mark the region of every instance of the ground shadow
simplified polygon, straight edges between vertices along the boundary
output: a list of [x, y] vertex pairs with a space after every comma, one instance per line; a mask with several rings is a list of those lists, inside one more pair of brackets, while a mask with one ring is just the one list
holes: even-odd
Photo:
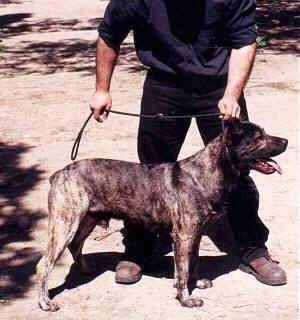
[[[10, 34], [14, 34], [13, 29], [14, 31], [14, 27], [10, 27], [17, 23], [19, 23], [25, 19], [30, 18], [32, 15], [28, 13], [19, 13], [17, 14], [11, 14], [1, 15], [0, 18], [0, 32], [1, 38], [3, 38], [6, 32], [10, 31]], [[18, 30], [20, 31], [23, 30], [19, 28]]]
[[[63, 42], [59, 41], [58, 42], [48, 41], [28, 44], [24, 47], [9, 48], [5, 48], [5, 52], [0, 55], [0, 69], [2, 73], [7, 76], [11, 76], [25, 74], [51, 74], [59, 71], [76, 72], [81, 72], [87, 75], [95, 73], [95, 62], [96, 42], [78, 39], [68, 39]], [[118, 65], [123, 67], [130, 72], [138, 72], [145, 69], [137, 59], [133, 44], [125, 43], [121, 48]]]
[[257, 23], [259, 36], [264, 38], [266, 47], [267, 49], [272, 50], [278, 53], [300, 53], [299, 39], [300, 31], [300, 1], [275, 0], [271, 1], [267, 0], [257, 0]]
[[24, 35], [32, 33], [47, 33], [51, 32], [72, 31], [77, 31], [96, 30], [98, 25], [101, 20], [100, 18], [89, 19], [85, 20], [75, 19], [60, 19], [54, 18], [42, 19], [34, 20], [31, 13], [17, 13], [13, 14], [0, 15], [0, 39], [6, 39], [11, 38], [17, 36]]
[[[53, 73], [58, 71], [79, 72], [89, 75], [94, 73], [95, 65], [94, 61], [96, 45], [95, 47], [95, 41], [84, 40], [80, 39], [66, 39], [59, 41], [25, 41], [13, 47], [6, 47], [4, 40], [0, 53], [0, 69], [3, 74], [7, 76], [13, 76], [21, 74], [29, 74], [33, 73], [46, 74]], [[259, 0], [257, 3], [257, 23], [259, 35], [261, 39], [260, 44], [264, 47], [277, 53], [299, 53], [300, 49], [297, 41], [300, 33], [300, 16], [299, 18], [300, 5], [299, 1], [273, 0], [275, 1]], [[91, 19], [87, 20], [73, 19], [52, 19], [34, 20], [30, 13], [18, 13], [0, 16], [0, 39], [7, 39], [26, 34], [88, 30], [95, 30], [95, 39], [96, 37], [96, 29], [101, 19]], [[139, 72], [145, 70], [138, 60], [132, 43], [125, 43], [122, 47], [120, 54], [119, 65], [123, 66], [128, 72]]]
[[0, 7], [3, 6], [11, 4], [18, 4], [24, 1], [22, 0], [1, 0], [0, 5]]
[[78, 39], [71, 39], [69, 40], [65, 40], [64, 43], [58, 42], [48, 42], [30, 43], [24, 48], [7, 49], [6, 52], [11, 58], [6, 61], [0, 68], [4, 74], [9, 75], [31, 74], [35, 73], [42, 74], [51, 74], [60, 71], [66, 71], [75, 72], [84, 71], [90, 73], [94, 68], [95, 42], [86, 41]]
[[32, 284], [30, 277], [34, 272], [35, 265], [40, 255], [34, 248], [26, 245], [19, 249], [15, 249], [12, 245], [16, 245], [20, 242], [28, 242], [32, 240], [32, 232], [39, 220], [44, 217], [44, 213], [40, 212], [34, 212], [27, 209], [22, 200], [36, 185], [42, 178], [43, 171], [39, 169], [36, 165], [25, 168], [21, 165], [21, 159], [24, 153], [28, 152], [30, 147], [23, 144], [6, 144], [0, 142], [0, 299], [5, 301], [14, 298], [22, 297]]
[[[65, 279], [64, 283], [57, 287], [50, 290], [48, 295], [52, 298], [67, 289], [72, 289], [92, 281], [106, 271], [114, 271], [116, 265], [122, 257], [122, 253], [112, 252], [107, 252], [103, 253], [95, 253], [84, 255], [88, 263], [98, 271], [91, 275], [85, 275], [81, 274], [75, 265], [72, 265], [68, 274]], [[224, 255], [220, 256], [201, 256], [199, 259], [199, 279], [206, 279], [213, 280], [238, 268], [239, 262], [235, 256], [229, 255]], [[174, 270], [173, 257], [169, 256], [157, 256], [151, 258], [143, 273], [147, 276], [158, 278], [164, 278], [173, 279], [174, 275]]]
[[90, 19], [86, 20], [74, 19], [53, 19], [33, 20], [31, 13], [17, 13], [15, 14], [0, 15], [0, 39], [3, 41], [0, 44], [0, 69], [2, 74], [6, 76], [10, 76], [35, 73], [42, 74], [50, 74], [59, 71], [77, 72], [84, 71], [89, 74], [94, 72], [94, 65], [96, 45], [95, 41], [91, 41], [79, 39], [69, 39], [61, 41], [39, 41], [25, 40], [13, 46], [7, 46], [5, 40], [24, 35], [29, 35], [69, 31], [77, 31], [96, 30], [101, 19]]

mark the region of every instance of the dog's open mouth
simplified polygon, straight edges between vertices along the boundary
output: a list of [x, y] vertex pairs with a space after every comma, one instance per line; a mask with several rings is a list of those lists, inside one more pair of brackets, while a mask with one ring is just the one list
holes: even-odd
[[250, 167], [262, 173], [267, 174], [271, 174], [275, 172], [277, 172], [280, 174], [282, 174], [282, 170], [278, 163], [275, 161], [271, 159], [258, 159], [260, 160], [255, 160], [250, 163]]

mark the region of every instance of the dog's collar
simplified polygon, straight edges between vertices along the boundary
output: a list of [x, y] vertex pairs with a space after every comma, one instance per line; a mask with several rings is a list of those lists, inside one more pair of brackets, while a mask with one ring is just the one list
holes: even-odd
[[230, 147], [227, 143], [224, 143], [224, 164], [226, 167], [226, 172], [230, 172], [230, 176], [234, 178], [239, 177], [240, 175], [240, 171], [233, 156], [233, 152]]

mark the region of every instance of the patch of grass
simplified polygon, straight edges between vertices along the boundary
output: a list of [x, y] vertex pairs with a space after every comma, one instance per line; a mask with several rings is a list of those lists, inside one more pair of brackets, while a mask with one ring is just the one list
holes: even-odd
[[264, 48], [268, 45], [267, 38], [265, 37], [258, 37], [256, 40], [257, 47], [260, 48]]

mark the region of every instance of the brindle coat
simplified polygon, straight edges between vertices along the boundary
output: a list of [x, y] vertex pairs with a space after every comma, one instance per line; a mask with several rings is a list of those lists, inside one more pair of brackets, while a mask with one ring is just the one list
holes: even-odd
[[67, 246], [79, 268], [84, 272], [90, 271], [82, 255], [83, 243], [98, 222], [107, 222], [111, 218], [118, 218], [144, 225], [146, 228], [154, 230], [159, 226], [165, 226], [171, 230], [174, 243], [175, 285], [177, 289], [177, 297], [182, 305], [191, 307], [202, 305], [202, 299], [190, 293], [195, 287], [211, 286], [209, 282], [197, 282], [195, 267], [198, 254], [201, 234], [205, 225], [224, 212], [223, 207], [224, 199], [239, 177], [241, 171], [249, 169], [249, 163], [256, 159], [265, 159], [283, 152], [287, 144], [287, 140], [267, 135], [261, 128], [251, 123], [234, 121], [225, 131], [207, 145], [205, 149], [188, 158], [178, 162], [155, 165], [139, 164], [121, 161], [100, 159], [89, 159], [76, 162], [55, 173], [50, 179], [51, 187], [49, 194], [49, 230], [47, 252], [39, 266], [39, 305], [44, 310], [54, 311], [58, 309], [57, 305], [49, 299], [47, 282], [49, 274], [57, 260]]

